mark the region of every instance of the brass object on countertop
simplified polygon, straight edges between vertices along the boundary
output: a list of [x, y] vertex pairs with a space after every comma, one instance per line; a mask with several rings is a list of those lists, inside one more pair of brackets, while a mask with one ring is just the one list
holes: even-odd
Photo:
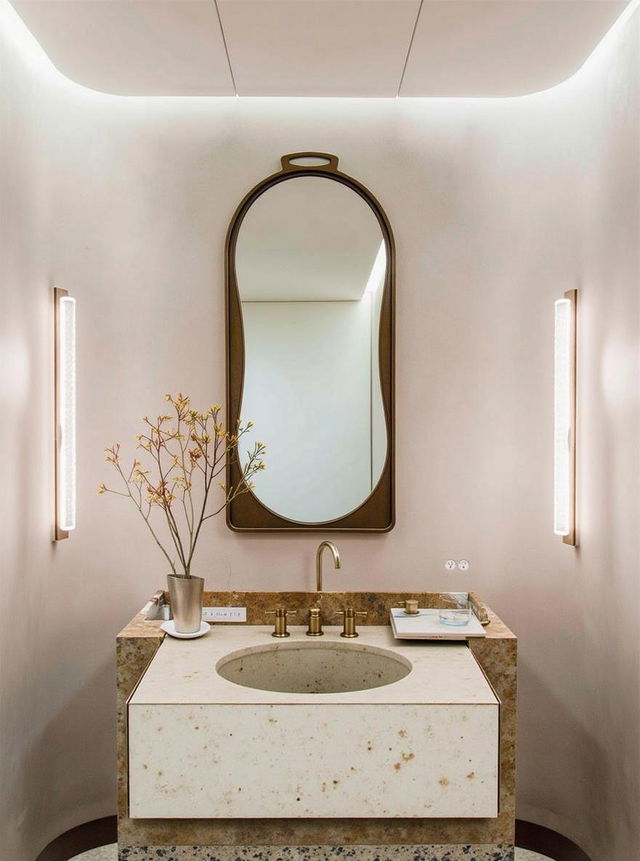
[[406, 615], [419, 615], [419, 603], [417, 599], [409, 599], [404, 601], [398, 602], [400, 606], [404, 606]]
[[290, 633], [287, 629], [287, 617], [289, 613], [294, 614], [298, 611], [288, 609], [282, 606], [273, 611], [267, 611], [267, 615], [275, 615], [275, 623], [274, 630], [271, 636], [278, 638], [285, 638], [290, 636]]
[[318, 637], [323, 635], [321, 609], [318, 607], [313, 607], [309, 609], [308, 628], [305, 635], [309, 636]]
[[363, 611], [355, 611], [353, 607], [348, 607], [348, 608], [338, 611], [336, 615], [343, 615], [343, 630], [340, 635], [342, 638], [357, 638], [359, 635], [356, 629], [356, 616], [366, 617], [367, 613]]

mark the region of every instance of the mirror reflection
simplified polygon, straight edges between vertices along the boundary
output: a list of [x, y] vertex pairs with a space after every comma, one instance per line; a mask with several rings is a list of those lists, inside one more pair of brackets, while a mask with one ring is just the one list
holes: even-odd
[[337, 519], [360, 507], [379, 481], [387, 455], [387, 432], [380, 382], [378, 349], [380, 312], [386, 272], [386, 255], [382, 232], [374, 212], [355, 191], [327, 177], [305, 176], [290, 178], [267, 189], [250, 207], [239, 230], [235, 261], [243, 324], [245, 360], [241, 415], [254, 422], [256, 437], [268, 444], [269, 468], [256, 479], [255, 494], [264, 506], [282, 517], [303, 523], [319, 523]]

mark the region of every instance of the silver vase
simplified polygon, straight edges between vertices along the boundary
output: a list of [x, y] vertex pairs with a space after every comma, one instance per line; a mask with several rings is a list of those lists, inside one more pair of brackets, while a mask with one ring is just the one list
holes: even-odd
[[168, 574], [167, 578], [171, 609], [176, 632], [185, 634], [198, 632], [201, 627], [204, 586], [204, 578], [192, 576], [188, 578]]

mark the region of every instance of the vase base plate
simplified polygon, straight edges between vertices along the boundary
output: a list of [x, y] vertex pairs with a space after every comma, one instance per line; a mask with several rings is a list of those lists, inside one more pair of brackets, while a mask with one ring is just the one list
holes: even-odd
[[210, 625], [206, 622], [201, 622], [200, 630], [190, 633], [183, 633], [176, 631], [174, 620], [167, 620], [161, 625], [161, 629], [171, 636], [180, 639], [193, 639], [201, 637], [207, 634], [210, 629]]

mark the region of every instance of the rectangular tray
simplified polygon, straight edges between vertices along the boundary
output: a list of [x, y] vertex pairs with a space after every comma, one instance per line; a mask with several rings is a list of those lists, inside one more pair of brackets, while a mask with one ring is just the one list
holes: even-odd
[[473, 612], [468, 624], [463, 626], [448, 626], [441, 623], [438, 616], [438, 610], [432, 608], [420, 609], [418, 615], [407, 615], [402, 608], [391, 608], [390, 613], [391, 626], [394, 636], [399, 639], [465, 640], [471, 637], [486, 637], [485, 631]]

